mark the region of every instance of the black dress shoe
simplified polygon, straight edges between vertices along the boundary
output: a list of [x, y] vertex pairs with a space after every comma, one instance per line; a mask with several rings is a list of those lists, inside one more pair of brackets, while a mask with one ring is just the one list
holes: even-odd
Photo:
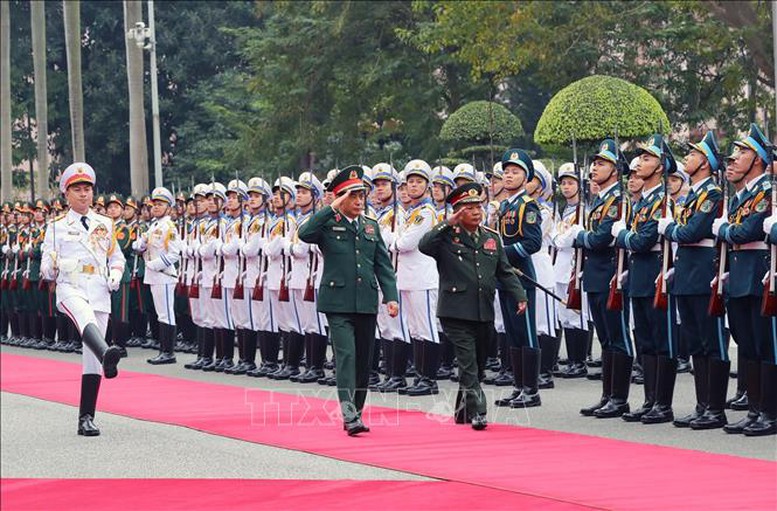
[[586, 362], [585, 362], [588, 367], [600, 367], [602, 366], [602, 362], [601, 358], [595, 359], [594, 360], [591, 356], [587, 357]]
[[446, 380], [450, 378], [454, 373], [454, 371], [452, 367], [442, 365], [437, 371], [435, 376], [437, 380]]
[[630, 410], [628, 402], [618, 400], [610, 399], [605, 405], [593, 412], [593, 415], [597, 418], [612, 418], [619, 417], [626, 413]]
[[471, 423], [472, 429], [478, 431], [486, 429], [487, 423], [486, 416], [482, 414], [479, 414], [472, 418]]
[[726, 402], [726, 408], [728, 408], [737, 411], [744, 411], [749, 409], [749, 401], [748, 396], [746, 392], [737, 392], [737, 394], [731, 399]]
[[495, 378], [494, 381], [494, 385], [499, 387], [508, 386], [512, 386], [514, 383], [514, 374], [510, 371], [500, 372]]
[[673, 423], [674, 426], [680, 428], [689, 428], [692, 422], [697, 420], [703, 417], [705, 413], [706, 409], [704, 406], [697, 406], [692, 413], [682, 417], [674, 420]]
[[364, 432], [368, 432], [371, 430], [358, 418], [354, 420], [345, 424], [345, 429], [349, 437], [350, 436], [354, 436]]
[[579, 413], [584, 416], [593, 416], [595, 411], [606, 405], [610, 398], [606, 396], [602, 396], [599, 402], [587, 407], [580, 409]]
[[199, 356], [195, 361], [185, 364], [184, 367], [186, 369], [197, 370], [201, 370], [204, 365], [210, 363], [209, 359], [204, 358]]
[[553, 379], [552, 373], [546, 373], [544, 374], [540, 373], [538, 380], [538, 389], [553, 389], [555, 386]]
[[683, 373], [687, 373], [691, 372], [691, 365], [689, 359], [685, 358], [678, 358], [676, 371], [678, 374]]
[[770, 417], [762, 412], [757, 420], [744, 428], [743, 432], [745, 436], [765, 436], [777, 434], [777, 419]]
[[99, 428], [94, 424], [92, 416], [88, 414], [79, 417], [78, 435], [83, 436], [99, 436], [100, 432]]
[[567, 379], [585, 378], [588, 374], [587, 366], [583, 362], [579, 362], [568, 365], [566, 369], [562, 371], [561, 377]]
[[541, 406], [541, 400], [539, 392], [532, 392], [521, 391], [521, 393], [514, 399], [510, 401], [509, 406], [512, 408], [527, 408], [532, 407]]
[[745, 428], [749, 426], [758, 420], [758, 416], [748, 412], [748, 415], [742, 419], [734, 423], [726, 424], [723, 428], [724, 431], [729, 434], [743, 434]]
[[152, 365], [158, 365], [173, 364], [177, 363], [175, 355], [168, 353], [161, 353], [154, 358], [146, 360], [148, 361], [146, 362]]
[[521, 389], [514, 389], [512, 393], [508, 396], [504, 398], [499, 399], [495, 401], [495, 406], [502, 407], [510, 407], [510, 402], [519, 397], [521, 393]]
[[200, 368], [204, 372], [214, 372], [216, 368], [222, 361], [222, 359], [211, 359], [210, 358], [209, 363], [205, 364]]
[[420, 380], [417, 386], [409, 387], [403, 393], [401, 389], [397, 392], [413, 397], [431, 395], [439, 393], [437, 382], [425, 377]]
[[702, 416], [692, 421], [689, 425], [692, 430], [703, 430], [723, 428], [727, 423], [727, 418], [725, 414], [722, 410], [718, 412], [707, 410]]
[[652, 409], [641, 417], [641, 422], [644, 424], [658, 424], [673, 421], [674, 417], [672, 408], [669, 406], [656, 404]]
[[379, 389], [380, 392], [385, 392], [390, 393], [399, 392], [399, 390], [407, 388], [407, 382], [403, 376], [394, 376], [389, 379], [388, 382], [381, 386]]
[[654, 402], [644, 402], [638, 409], [626, 412], [621, 417], [624, 421], [629, 422], [641, 422], [643, 416], [652, 410], [654, 406]]
[[599, 381], [602, 379], [602, 375], [601, 371], [597, 371], [595, 372], [590, 372], [585, 375], [586, 379], [594, 381]]

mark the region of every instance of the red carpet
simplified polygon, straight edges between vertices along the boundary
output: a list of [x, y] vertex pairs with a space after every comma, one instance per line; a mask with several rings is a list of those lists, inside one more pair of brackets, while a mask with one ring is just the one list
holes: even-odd
[[[223, 436], [447, 480], [479, 485], [566, 503], [609, 509], [777, 509], [777, 463], [573, 434], [493, 424], [484, 432], [474, 432], [468, 427], [454, 426], [422, 413], [371, 407], [368, 420], [374, 431], [359, 438], [348, 438], [342, 431], [336, 402], [271, 392], [125, 371], [115, 380], [104, 382], [98, 410], [150, 421], [179, 425]], [[80, 365], [31, 357], [3, 354], [0, 361], [2, 390], [72, 405], [77, 405]], [[721, 433], [721, 441], [744, 441], [728, 439]], [[729, 490], [735, 481], [736, 492]]]
[[37, 510], [80, 511], [91, 507], [116, 511], [159, 510], [245, 510], [268, 509], [355, 510], [374, 511], [406, 508], [431, 510], [464, 509], [514, 510], [520, 509], [567, 510], [582, 510], [587, 508], [524, 495], [455, 482], [395, 481], [369, 481], [198, 479], [3, 479], [2, 483], [2, 510], [7, 511]]

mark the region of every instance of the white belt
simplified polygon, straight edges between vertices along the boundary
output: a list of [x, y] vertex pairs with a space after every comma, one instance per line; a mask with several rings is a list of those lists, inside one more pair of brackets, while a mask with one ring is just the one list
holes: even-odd
[[662, 243], [656, 243], [650, 250], [650, 252], [661, 252], [663, 247], [662, 248]]
[[715, 247], [715, 240], [711, 239], [703, 239], [695, 243], [685, 243], [678, 245], [681, 247]]
[[733, 245], [733, 251], [748, 250], [768, 250], [768, 245], [763, 241], [755, 241], [749, 243], [737, 245]]

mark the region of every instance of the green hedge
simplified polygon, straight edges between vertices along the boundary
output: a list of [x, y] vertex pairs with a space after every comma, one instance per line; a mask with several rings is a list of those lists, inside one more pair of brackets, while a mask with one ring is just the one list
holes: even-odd
[[440, 137], [444, 141], [453, 143], [455, 146], [488, 144], [493, 132], [493, 144], [508, 145], [523, 134], [523, 130], [520, 120], [505, 107], [497, 103], [485, 101], [474, 101], [463, 106], [449, 116], [441, 128]]
[[557, 93], [547, 105], [537, 125], [534, 135], [535, 142], [541, 144], [570, 144], [573, 136], [579, 141], [595, 141], [614, 136], [616, 130], [620, 139], [645, 137], [660, 130], [665, 134], [670, 132], [669, 119], [657, 100], [645, 89], [621, 79], [607, 76], [594, 75], [574, 82]]

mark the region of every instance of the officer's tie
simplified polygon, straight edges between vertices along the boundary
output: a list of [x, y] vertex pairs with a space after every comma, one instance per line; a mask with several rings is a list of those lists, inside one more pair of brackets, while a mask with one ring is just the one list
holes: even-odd
[[81, 222], [84, 227], [87, 231], [89, 230], [88, 217], [86, 216], [82, 216], [81, 218]]

